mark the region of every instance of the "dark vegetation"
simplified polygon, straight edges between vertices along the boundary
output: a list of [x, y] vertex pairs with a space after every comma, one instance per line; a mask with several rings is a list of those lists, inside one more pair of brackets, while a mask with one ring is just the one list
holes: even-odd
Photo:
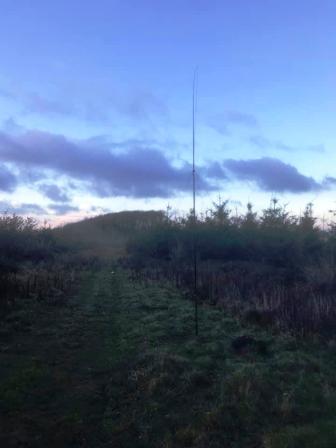
[[131, 236], [143, 230], [160, 222], [161, 213], [153, 212], [122, 212], [84, 220], [80, 222], [53, 229], [39, 225], [37, 221], [32, 218], [25, 218], [16, 215], [4, 214], [0, 217], [0, 313], [4, 313], [17, 305], [21, 299], [46, 300], [53, 302], [61, 302], [71, 291], [81, 273], [100, 269], [125, 254], [126, 243]]
[[227, 310], [252, 323], [272, 326], [284, 331], [292, 331], [299, 335], [316, 334], [326, 337], [332, 337], [335, 331], [336, 305], [335, 297], [336, 289], [336, 232], [333, 224], [326, 231], [319, 228], [313, 215], [312, 205], [308, 204], [302, 216], [292, 216], [275, 199], [259, 217], [248, 203], [245, 216], [237, 216], [229, 210], [227, 201], [217, 203], [206, 215], [198, 219], [195, 227], [191, 215], [181, 219], [173, 219], [162, 213], [161, 222], [135, 235], [128, 244], [128, 258], [124, 261], [137, 278], [147, 280], [166, 279], [179, 288], [190, 292], [193, 280], [192, 265], [193, 233], [195, 231], [198, 261], [198, 295], [203, 302], [222, 306]]
[[[325, 230], [318, 227], [310, 204], [301, 217], [292, 216], [274, 199], [270, 207], [257, 217], [250, 204], [244, 217], [231, 213], [226, 202], [219, 202], [193, 226], [192, 216], [172, 217], [169, 212], [126, 212], [101, 216], [55, 229], [40, 227], [33, 219], [2, 215], [0, 224], [0, 447], [53, 447], [178, 448], [182, 447], [275, 448], [332, 448], [336, 447], [335, 416], [336, 409], [335, 354], [336, 229], [332, 224]], [[194, 231], [196, 235], [199, 272], [198, 289], [200, 304], [200, 336], [194, 337], [192, 281], [192, 252]]]
[[23, 218], [19, 216], [6, 214], [0, 217], [0, 313], [5, 313], [23, 299], [49, 300], [62, 298], [69, 290], [74, 279], [74, 275], [67, 262], [66, 255], [70, 250], [56, 240], [50, 229], [39, 227], [36, 221], [30, 218]]
[[77, 281], [82, 271], [97, 269], [100, 265], [97, 257], [83, 252], [77, 241], [70, 241], [60, 235], [60, 231], [39, 225], [37, 221], [31, 218], [25, 218], [15, 215], [5, 214], [0, 217], [0, 313], [5, 313], [19, 303], [21, 299], [43, 300], [55, 303], [62, 302], [71, 292]]

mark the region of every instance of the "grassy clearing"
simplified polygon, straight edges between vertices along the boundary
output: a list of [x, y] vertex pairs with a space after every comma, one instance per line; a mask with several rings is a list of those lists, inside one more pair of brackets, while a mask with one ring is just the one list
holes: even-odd
[[21, 301], [21, 308], [12, 313], [1, 323], [0, 364], [0, 446], [50, 447], [87, 446], [102, 446], [103, 438], [99, 427], [105, 404], [104, 386], [109, 372], [109, 360], [107, 356], [113, 356], [112, 350], [105, 345], [105, 341], [113, 338], [114, 329], [111, 308], [108, 303], [103, 304], [103, 297], [100, 292], [100, 283], [96, 276], [89, 276], [84, 282], [80, 296], [68, 300], [67, 305], [57, 306], [43, 302]]
[[[99, 274], [86, 279], [82, 293], [67, 306], [58, 308], [36, 304], [34, 309], [24, 307], [8, 318], [1, 330], [0, 409], [2, 416], [1, 446], [56, 447], [81, 446], [135, 448], [168, 447], [307, 448], [336, 446], [336, 382], [334, 375], [336, 364], [336, 349], [332, 345], [325, 347], [318, 343], [297, 343], [293, 338], [271, 333], [255, 327], [245, 327], [216, 308], [202, 307], [200, 314], [200, 335], [197, 340], [193, 334], [193, 308], [191, 303], [181, 298], [175, 290], [168, 288], [146, 287], [130, 282], [122, 275]], [[238, 350], [235, 342], [248, 335], [253, 342]]]
[[[336, 393], [333, 373], [336, 366], [332, 356], [333, 348], [323, 348], [318, 344], [298, 344], [293, 338], [277, 335], [255, 328], [242, 327], [237, 321], [210, 307], [201, 309], [201, 336], [196, 340], [193, 334], [193, 305], [181, 299], [174, 290], [153, 287], [145, 289], [138, 285], [132, 285], [122, 282], [123, 287], [120, 292], [119, 311], [123, 317], [121, 343], [130, 353], [126, 369], [117, 382], [113, 377], [108, 393], [110, 398], [107, 408], [108, 420], [112, 438], [116, 446], [129, 447], [178, 447], [182, 446], [203, 447], [262, 447], [268, 448], [297, 447], [336, 447], [335, 415], [336, 405]], [[257, 342], [238, 352], [232, 348], [233, 341], [237, 341], [242, 335], [251, 337]]]

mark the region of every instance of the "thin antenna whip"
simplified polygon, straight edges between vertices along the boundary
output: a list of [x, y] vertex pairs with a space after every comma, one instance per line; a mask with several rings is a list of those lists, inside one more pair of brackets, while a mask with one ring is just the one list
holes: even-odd
[[196, 216], [196, 181], [195, 158], [195, 121], [197, 105], [197, 92], [198, 74], [198, 70], [196, 67], [194, 71], [193, 85], [192, 108], [192, 152], [193, 164], [192, 168], [193, 188], [193, 257], [194, 279], [194, 293], [195, 315], [195, 335], [198, 336], [199, 327], [198, 322], [198, 299], [197, 295], [198, 277], [197, 261], [196, 240], [196, 223], [197, 225]]

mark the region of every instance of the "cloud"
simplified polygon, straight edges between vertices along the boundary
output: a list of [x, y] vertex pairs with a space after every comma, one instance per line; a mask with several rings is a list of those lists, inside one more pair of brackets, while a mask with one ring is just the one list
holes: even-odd
[[[86, 141], [69, 141], [65, 136], [36, 131], [29, 131], [17, 136], [11, 136], [0, 132], [0, 160], [16, 164], [20, 169], [47, 170], [84, 182], [90, 190], [102, 197], [115, 196], [125, 196], [137, 198], [146, 198], [159, 197], [164, 198], [173, 196], [180, 192], [190, 192], [192, 184], [191, 166], [186, 163], [176, 167], [163, 153], [156, 149], [133, 146], [121, 153], [116, 153], [105, 146], [91, 145]], [[216, 188], [201, 173], [198, 177], [197, 187], [200, 192], [212, 191]]]
[[[31, 203], [22, 203], [14, 205], [9, 201], [0, 201], [0, 214], [6, 213], [29, 216], [30, 215], [48, 215], [49, 211], [37, 204]], [[53, 211], [58, 215], [63, 215], [71, 212], [75, 212], [79, 211], [79, 208], [68, 204], [49, 204], [48, 209]]]
[[254, 135], [249, 138], [250, 143], [251, 143], [261, 149], [275, 149], [287, 151], [291, 152], [292, 151], [296, 149], [280, 141], [276, 140], [271, 140], [264, 137], [260, 135]]
[[325, 188], [331, 188], [335, 186], [336, 186], [336, 177], [326, 176], [323, 181], [323, 184]]
[[[192, 172], [190, 164], [182, 161], [177, 165], [156, 147], [144, 146], [149, 142], [132, 140], [112, 143], [105, 138], [73, 141], [63, 136], [39, 131], [26, 131], [17, 135], [10, 135], [0, 131], [0, 162], [12, 164], [19, 174], [20, 183], [28, 185], [39, 182], [38, 190], [57, 204], [48, 207], [53, 211], [64, 213], [78, 210], [68, 203], [69, 198], [66, 192], [57, 184], [58, 180], [52, 183], [49, 178], [57, 179], [63, 177], [69, 184], [73, 181], [73, 189], [85, 189], [96, 196], [105, 197], [121, 196], [136, 198], [168, 198], [184, 193], [190, 193], [192, 186]], [[265, 157], [260, 159], [214, 161], [197, 167], [197, 191], [202, 194], [218, 190], [222, 181], [229, 182], [234, 180], [255, 182], [263, 191], [300, 193], [330, 189], [336, 185], [336, 179], [330, 176], [319, 182], [311, 177], [303, 175], [293, 166], [275, 158]], [[5, 164], [0, 171], [0, 187], [5, 191], [13, 191], [17, 184], [17, 179], [8, 169]]]
[[7, 99], [15, 99], [16, 97], [12, 91], [11, 93], [11, 91], [0, 87], [0, 97]]
[[59, 215], [63, 215], [71, 212], [75, 212], [79, 211], [79, 208], [77, 207], [66, 204], [51, 204], [47, 207], [52, 210], [57, 214]]
[[33, 215], [41, 216], [49, 214], [49, 210], [52, 210], [57, 215], [63, 215], [72, 212], [78, 212], [80, 208], [67, 204], [49, 204], [48, 209], [44, 208], [37, 204], [31, 203], [22, 203], [14, 205], [9, 201], [0, 201], [0, 214], [8, 213], [13, 214], [28, 216]]
[[3, 121], [1, 128], [4, 132], [6, 132], [10, 134], [18, 134], [18, 133], [23, 131], [24, 129], [23, 127], [19, 125], [13, 117], [10, 117]]
[[247, 127], [257, 127], [258, 125], [258, 121], [254, 115], [237, 111], [228, 111], [226, 114], [226, 118], [229, 123], [235, 124]]
[[254, 128], [258, 127], [258, 121], [254, 115], [237, 111], [227, 111], [220, 114], [215, 114], [209, 117], [207, 121], [208, 126], [209, 126], [218, 132], [224, 135], [229, 135], [230, 133], [229, 128], [233, 125], [250, 128]]
[[151, 92], [147, 91], [138, 91], [127, 97], [119, 98], [118, 102], [115, 103], [119, 111], [128, 116], [134, 119], [147, 119], [153, 116], [166, 116], [168, 112], [166, 104], [158, 97]]
[[27, 203], [22, 203], [18, 205], [14, 205], [11, 203], [7, 201], [0, 201], [0, 213], [12, 213], [20, 215], [46, 215], [47, 211], [43, 208], [37, 204]]
[[317, 144], [315, 145], [311, 145], [306, 147], [306, 149], [313, 152], [322, 153], [326, 151], [325, 146], [322, 144]]
[[69, 202], [70, 199], [66, 193], [60, 189], [57, 185], [53, 184], [43, 184], [39, 186], [39, 191], [47, 197], [52, 200], [56, 202], [59, 202], [64, 203]]
[[51, 100], [40, 95], [33, 93], [35, 94], [30, 94], [25, 96], [24, 103], [24, 113], [30, 113], [44, 115], [70, 115], [75, 112], [74, 108], [70, 106], [57, 101]]
[[223, 180], [225, 180], [228, 178], [226, 173], [222, 165], [218, 162], [211, 162], [206, 165], [206, 166], [202, 167], [199, 169], [203, 175], [207, 178]]
[[305, 176], [298, 171], [294, 166], [285, 163], [278, 159], [265, 157], [260, 159], [238, 160], [229, 159], [224, 162], [225, 167], [236, 179], [241, 180], [254, 181], [263, 191], [301, 193], [305, 192], [322, 190], [323, 186], [310, 177]]
[[92, 92], [92, 85], [86, 88], [79, 91], [75, 86], [71, 93], [65, 90], [58, 92], [58, 95], [54, 98], [35, 92], [23, 90], [21, 86], [6, 88], [0, 88], [0, 96], [8, 100], [16, 102], [21, 108], [22, 115], [38, 115], [51, 117], [60, 116], [70, 116], [80, 120], [107, 124], [114, 118], [114, 113], [131, 121], [141, 121], [165, 117], [169, 116], [167, 104], [158, 96], [150, 90], [141, 89], [137, 89], [131, 92], [118, 89], [111, 90], [107, 95], [104, 91]]
[[111, 211], [111, 209], [105, 207], [95, 206], [91, 206], [90, 208], [90, 212], [92, 212], [102, 214], [110, 213]]
[[215, 116], [213, 116], [207, 120], [207, 125], [211, 128], [213, 129], [220, 134], [226, 136], [230, 135], [230, 133], [227, 122], [221, 117]]
[[16, 177], [5, 165], [1, 164], [0, 165], [0, 191], [9, 192], [10, 192], [14, 191], [16, 187], [18, 182]]
[[0, 96], [6, 99], [14, 101], [22, 105], [24, 114], [53, 115], [70, 115], [76, 112], [74, 107], [68, 102], [62, 102], [45, 97], [37, 93], [24, 91], [20, 88], [15, 89], [0, 89]]
[[314, 152], [318, 152], [320, 153], [325, 151], [325, 147], [321, 144], [319, 145], [315, 145], [300, 147], [289, 145], [280, 140], [274, 140], [266, 138], [260, 135], [254, 135], [249, 137], [249, 142], [261, 149], [265, 150], [273, 149], [288, 152], [295, 152], [301, 150], [308, 150]]

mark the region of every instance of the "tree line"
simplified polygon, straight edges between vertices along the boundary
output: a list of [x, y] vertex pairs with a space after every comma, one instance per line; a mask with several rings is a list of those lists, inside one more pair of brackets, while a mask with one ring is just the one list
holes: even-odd
[[194, 223], [192, 213], [182, 218], [173, 218], [167, 213], [162, 213], [160, 223], [153, 223], [152, 227], [136, 234], [128, 243], [128, 256], [125, 263], [137, 277], [149, 280], [158, 279], [166, 279], [185, 291], [190, 291], [192, 283], [192, 259], [193, 243], [195, 239], [198, 263], [198, 293], [201, 300], [221, 305], [242, 316], [249, 316], [255, 320], [268, 321], [274, 326], [305, 334], [309, 332], [333, 332], [336, 310], [334, 297], [336, 290], [336, 227], [333, 223], [326, 229], [321, 229], [313, 212], [313, 205], [308, 203], [301, 216], [292, 215], [277, 199], [272, 199], [270, 206], [257, 215], [251, 203], [247, 204], [246, 212], [240, 216], [232, 212], [229, 207], [229, 201], [217, 201], [208, 212]]

